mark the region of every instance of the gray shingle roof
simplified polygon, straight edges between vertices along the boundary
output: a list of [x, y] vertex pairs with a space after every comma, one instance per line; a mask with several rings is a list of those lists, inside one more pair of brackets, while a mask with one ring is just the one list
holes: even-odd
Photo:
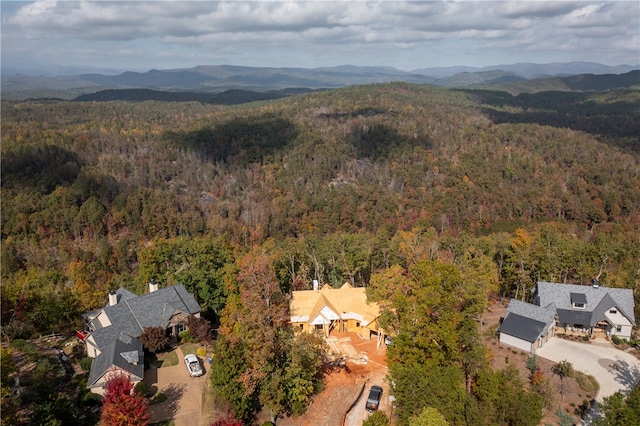
[[[592, 326], [604, 319], [604, 313], [609, 309], [615, 306], [635, 326], [633, 291], [631, 289], [613, 288], [601, 286], [597, 287], [582, 285], [551, 283], [542, 281], [537, 283], [537, 287], [535, 301], [542, 307], [548, 307], [552, 305], [557, 307], [561, 322], [564, 315], [571, 319], [570, 323], [584, 323], [573, 321], [573, 318], [583, 318], [579, 312], [588, 313], [591, 318], [583, 324]], [[572, 307], [571, 293], [584, 295], [587, 301], [585, 309], [577, 310]]]
[[200, 312], [200, 307], [191, 294], [187, 292], [183, 285], [179, 285], [169, 287], [138, 297], [123, 301], [128, 305], [142, 331], [146, 327], [167, 327], [171, 317], [176, 313], [194, 314]]
[[93, 322], [96, 330], [91, 334], [99, 348], [111, 342], [123, 333], [136, 337], [143, 333], [144, 327], [166, 327], [174, 313], [183, 313], [192, 315], [200, 312], [201, 308], [192, 295], [181, 284], [164, 288], [151, 293], [138, 296], [121, 287], [116, 293], [118, 297], [118, 304], [111, 306], [106, 306], [103, 310], [111, 322], [110, 326], [101, 328], [97, 321]]
[[102, 350], [102, 347], [117, 339], [123, 333], [136, 337], [142, 334], [143, 330], [139, 325], [133, 313], [127, 304], [123, 302], [112, 306], [108, 306], [104, 308], [105, 313], [111, 322], [110, 326], [101, 328], [97, 320], [92, 322], [97, 329], [91, 334], [97, 346]]
[[555, 310], [553, 307], [549, 308], [544, 308], [533, 304], [527, 303], [514, 299], [512, 299], [509, 304], [507, 311], [523, 316], [548, 324], [552, 324], [555, 317]]
[[513, 313], [508, 313], [498, 330], [503, 333], [513, 336], [532, 343], [538, 339], [548, 325], [542, 322]]
[[[136, 338], [143, 333], [145, 327], [167, 327], [172, 316], [176, 313], [183, 313], [191, 315], [199, 313], [201, 309], [193, 296], [181, 285], [176, 285], [139, 296], [125, 289], [121, 288], [116, 292], [118, 303], [112, 306], [107, 306], [102, 309], [112, 324], [103, 328], [97, 320], [91, 322], [95, 330], [91, 334], [97, 346], [100, 350], [100, 354], [93, 361], [89, 376], [89, 388], [103, 385], [97, 382], [112, 365], [116, 365], [136, 377], [142, 379], [144, 368], [142, 357], [142, 343]], [[134, 350], [140, 352], [140, 361], [137, 365], [127, 362], [127, 358], [132, 359]], [[86, 319], [95, 319], [99, 311], [93, 311]]]
[[116, 292], [118, 302], [122, 302], [121, 301], [139, 297], [139, 296], [132, 292], [122, 287], [120, 287]]
[[588, 327], [592, 325], [592, 312], [581, 310], [557, 309], [558, 318], [559, 322], [569, 324], [579, 324]]
[[122, 336], [122, 339], [116, 339], [102, 349], [102, 352], [93, 361], [87, 383], [88, 388], [103, 386], [103, 376], [113, 365], [129, 373], [133, 380], [142, 380], [144, 376], [144, 355], [142, 345], [140, 341], [129, 336]]
[[548, 330], [555, 320], [555, 312], [553, 308], [549, 309], [517, 300], [513, 298], [509, 304], [506, 317], [498, 330], [530, 342], [534, 341], [541, 335], [547, 334]]

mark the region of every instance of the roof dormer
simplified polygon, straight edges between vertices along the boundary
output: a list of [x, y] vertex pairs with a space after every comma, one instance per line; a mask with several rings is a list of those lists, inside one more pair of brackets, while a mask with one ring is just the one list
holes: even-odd
[[570, 293], [571, 304], [574, 309], [585, 309], [587, 304], [587, 299], [585, 294], [581, 293]]

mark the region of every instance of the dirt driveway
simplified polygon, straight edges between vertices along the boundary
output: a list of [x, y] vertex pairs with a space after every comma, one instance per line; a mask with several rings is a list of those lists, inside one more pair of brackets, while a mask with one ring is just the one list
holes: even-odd
[[179, 362], [175, 366], [146, 370], [144, 381], [153, 391], [161, 392], [167, 395], [168, 399], [161, 403], [149, 407], [150, 423], [158, 422], [173, 419], [176, 426], [201, 426], [202, 394], [209, 367], [201, 358], [201, 363], [205, 371], [205, 375], [198, 377], [190, 377], [184, 362], [184, 356], [179, 346], [176, 350]]
[[575, 342], [557, 338], [553, 338], [541, 348], [536, 351], [537, 355], [555, 362], [566, 360], [572, 364], [574, 369], [593, 376], [601, 387], [596, 398], [601, 403], [603, 398], [611, 395], [617, 391], [628, 391], [640, 381], [640, 361], [632, 355], [612, 347], [601, 346], [593, 344]]
[[361, 426], [370, 414], [365, 410], [366, 402], [370, 389], [372, 385], [377, 385], [383, 387], [383, 393], [380, 402], [379, 410], [385, 412], [389, 417], [391, 410], [391, 405], [389, 401], [389, 388], [386, 379], [386, 375], [389, 371], [385, 368], [381, 368], [372, 370], [367, 378], [367, 382], [363, 393], [357, 404], [349, 413], [346, 418], [345, 426]]
[[[390, 406], [388, 400], [389, 390], [386, 381], [387, 370], [386, 361], [386, 346], [377, 347], [375, 339], [371, 340], [364, 340], [354, 333], [346, 333], [337, 336], [334, 340], [330, 338], [332, 350], [346, 354], [348, 359], [345, 366], [326, 372], [324, 390], [313, 398], [306, 412], [301, 416], [292, 418], [286, 417], [277, 420], [278, 426], [341, 426], [346, 412], [358, 395], [361, 388], [365, 388], [362, 396], [346, 420], [345, 425], [353, 425], [360, 426], [369, 414], [364, 410], [365, 402], [370, 386], [375, 384], [382, 386], [384, 391], [380, 409], [390, 414]], [[259, 418], [257, 424], [269, 419], [263, 416]], [[367, 356], [367, 363], [363, 363], [364, 354]]]

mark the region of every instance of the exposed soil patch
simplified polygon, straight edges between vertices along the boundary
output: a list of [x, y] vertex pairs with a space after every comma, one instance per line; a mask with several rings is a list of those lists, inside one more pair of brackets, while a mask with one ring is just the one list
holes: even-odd
[[[277, 426], [341, 426], [347, 410], [356, 398], [364, 384], [364, 392], [358, 404], [346, 419], [346, 425], [355, 425], [360, 426], [368, 414], [364, 410], [364, 401], [370, 386], [374, 384], [382, 386], [384, 391], [380, 409], [389, 415], [391, 411], [389, 400], [389, 387], [387, 381], [386, 347], [376, 348], [376, 340], [366, 341], [351, 333], [342, 335], [332, 334], [330, 347], [334, 348], [342, 345], [344, 352], [351, 355], [352, 359], [346, 361], [345, 366], [328, 369], [325, 375], [325, 386], [322, 392], [315, 396], [305, 414], [299, 417], [278, 419]], [[483, 314], [481, 328], [485, 343], [491, 354], [491, 365], [494, 370], [502, 369], [509, 365], [515, 366], [524, 382], [528, 384], [530, 371], [526, 368], [528, 353], [506, 345], [500, 345], [496, 332], [502, 318], [506, 315], [509, 299], [492, 300], [489, 308]], [[581, 405], [594, 399], [596, 395], [595, 391], [589, 392], [582, 390], [575, 379], [566, 376], [562, 385], [564, 397], [560, 394], [561, 384], [560, 378], [552, 373], [552, 368], [556, 363], [538, 357], [538, 364], [555, 391], [553, 408], [546, 412], [540, 424], [559, 424], [558, 408], [578, 422], [579, 418], [576, 412]], [[262, 412], [256, 424], [270, 419], [267, 413]], [[363, 354], [367, 354], [367, 364], [361, 364]]]
[[[345, 351], [349, 353], [352, 358], [346, 360], [344, 367], [338, 367], [328, 368], [325, 375], [325, 385], [323, 391], [314, 397], [307, 411], [301, 417], [278, 419], [277, 426], [341, 426], [346, 412], [357, 397], [361, 389], [365, 385], [365, 392], [359, 403], [364, 404], [369, 385], [374, 384], [382, 386], [384, 390], [383, 397], [388, 396], [388, 385], [384, 379], [387, 373], [386, 362], [386, 346], [376, 347], [376, 339], [369, 341], [362, 339], [355, 333], [333, 334], [329, 337], [339, 340], [344, 346]], [[266, 413], [262, 413], [257, 424], [269, 419]], [[381, 411], [389, 407], [381, 404]], [[366, 364], [362, 363], [364, 358], [366, 354]], [[357, 424], [361, 426], [362, 422], [361, 418]], [[355, 354], [351, 348], [355, 349]]]

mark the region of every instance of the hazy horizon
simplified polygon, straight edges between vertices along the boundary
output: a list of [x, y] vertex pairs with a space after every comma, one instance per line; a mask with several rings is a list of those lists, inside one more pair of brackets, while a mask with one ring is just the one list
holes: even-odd
[[7, 70], [39, 71], [46, 76], [67, 69], [117, 73], [121, 72], [194, 68], [200, 65], [227, 65], [281, 68], [314, 68], [346, 65], [363, 66], [389, 66], [404, 71], [427, 68], [461, 66], [478, 68], [519, 63], [593, 62], [611, 66], [640, 64], [640, 3], [633, 1], [594, 2], [588, 1], [385, 1], [371, 2], [357, 1], [241, 1], [229, 2], [207, 1], [121, 1], [109, 2], [39, 0], [35, 1], [2, 1], [2, 69]]

